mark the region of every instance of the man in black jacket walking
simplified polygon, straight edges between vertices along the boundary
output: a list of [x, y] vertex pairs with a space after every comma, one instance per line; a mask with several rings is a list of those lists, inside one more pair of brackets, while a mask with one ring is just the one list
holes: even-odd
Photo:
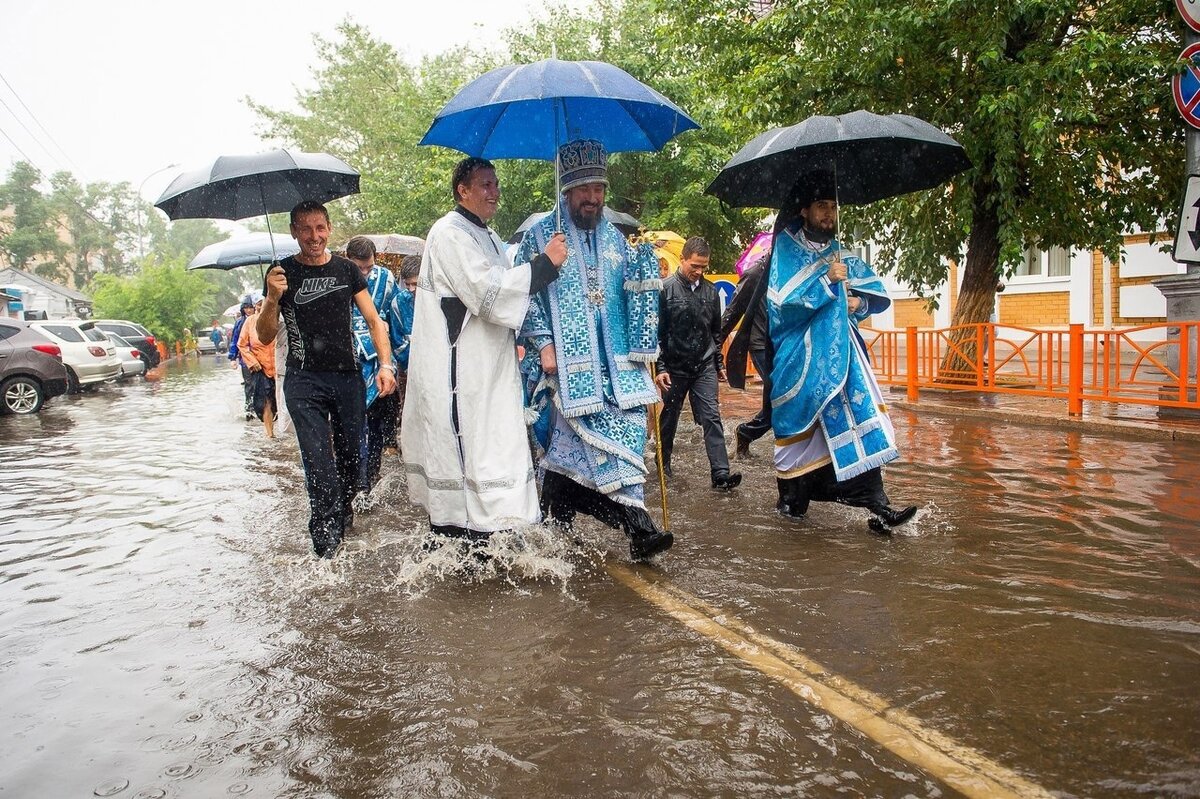
[[710, 247], [702, 237], [692, 237], [685, 242], [680, 266], [674, 275], [665, 280], [660, 295], [659, 329], [660, 357], [655, 381], [664, 397], [660, 432], [663, 469], [669, 475], [674, 438], [685, 394], [689, 396], [694, 417], [703, 429], [713, 488], [729, 491], [741, 483], [741, 474], [730, 472], [717, 394], [718, 380], [725, 380], [725, 373], [721, 349], [720, 300], [715, 287], [703, 277], [710, 260]]

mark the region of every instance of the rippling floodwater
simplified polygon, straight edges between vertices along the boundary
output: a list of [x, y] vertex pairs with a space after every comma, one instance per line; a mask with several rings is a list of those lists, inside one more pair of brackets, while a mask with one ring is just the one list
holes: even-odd
[[[294, 440], [265, 441], [257, 424], [241, 421], [239, 379], [221, 360], [173, 367], [162, 382], [103, 387], [96, 395], [56, 399], [36, 418], [0, 417], [0, 792], [15, 797], [304, 796], [946, 796], [955, 792], [650, 606], [609, 574], [605, 564], [627, 559], [620, 534], [594, 528], [576, 545], [533, 529], [521, 546], [498, 541], [499, 559], [466, 572], [448, 550], [421, 551], [421, 517], [409, 508], [395, 458], [386, 465], [381, 498], [334, 564], [317, 564], [308, 553], [305, 501]], [[927, 506], [908, 534], [888, 540], [869, 535], [862, 512], [817, 505], [803, 524], [777, 518], [766, 442], [758, 443], [742, 489], [727, 497], [711, 493], [698, 430], [681, 424], [675, 474], [670, 493], [677, 545], [653, 571], [666, 580], [908, 711], [928, 726], [1062, 796], [1200, 796], [1200, 449], [1180, 445], [895, 413], [904, 459], [886, 474], [891, 495]]]

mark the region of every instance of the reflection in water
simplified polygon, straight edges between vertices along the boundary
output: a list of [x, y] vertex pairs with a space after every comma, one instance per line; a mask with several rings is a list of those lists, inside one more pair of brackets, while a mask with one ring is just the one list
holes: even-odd
[[[320, 564], [308, 552], [305, 499], [295, 442], [263, 440], [259, 426], [241, 421], [238, 377], [220, 360], [170, 368], [165, 379], [56, 400], [34, 418], [0, 417], [0, 697], [7, 744], [0, 748], [0, 789], [13, 796], [602, 795], [945, 795], [948, 789], [725, 654], [717, 645], [663, 617], [607, 575], [604, 560], [625, 557], [620, 534], [596, 527], [578, 530], [578, 541], [539, 527], [497, 539], [481, 554], [425, 543], [423, 519], [407, 505], [401, 471], [389, 463], [372, 512], [361, 516], [342, 556]], [[904, 462], [888, 469], [889, 493], [925, 506], [916, 523], [890, 540], [868, 535], [863, 512], [824, 504], [799, 523], [777, 517], [767, 456], [746, 463], [746, 484], [731, 496], [712, 493], [698, 430], [681, 429], [670, 496], [677, 545], [656, 568], [664, 577], [905, 709], [931, 726], [1064, 795], [1200, 795], [1200, 546], [1196, 448], [897, 413]]]

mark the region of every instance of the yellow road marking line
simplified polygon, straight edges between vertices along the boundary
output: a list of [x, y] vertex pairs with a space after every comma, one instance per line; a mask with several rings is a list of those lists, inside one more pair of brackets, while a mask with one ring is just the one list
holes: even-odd
[[788, 645], [761, 634], [736, 618], [710, 605], [661, 578], [653, 581], [626, 564], [610, 563], [606, 565], [611, 576], [689, 628], [709, 638], [757, 670], [780, 683], [807, 702], [835, 716], [900, 757], [968, 797], [1011, 797], [1051, 799], [1051, 792], [979, 752], [925, 726], [920, 720], [891, 705], [883, 698], [831, 672]]

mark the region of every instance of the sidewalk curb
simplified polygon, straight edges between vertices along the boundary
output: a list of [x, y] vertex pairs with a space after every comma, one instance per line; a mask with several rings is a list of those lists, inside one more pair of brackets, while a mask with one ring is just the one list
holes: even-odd
[[1145, 440], [1167, 440], [1200, 442], [1200, 429], [1186, 429], [1155, 423], [1145, 423], [1118, 420], [1072, 417], [1029, 410], [972, 408], [926, 400], [918, 402], [892, 399], [887, 405], [919, 414], [931, 413], [936, 415], [983, 419], [1021, 425], [1047, 427], [1091, 433], [1099, 433]]

